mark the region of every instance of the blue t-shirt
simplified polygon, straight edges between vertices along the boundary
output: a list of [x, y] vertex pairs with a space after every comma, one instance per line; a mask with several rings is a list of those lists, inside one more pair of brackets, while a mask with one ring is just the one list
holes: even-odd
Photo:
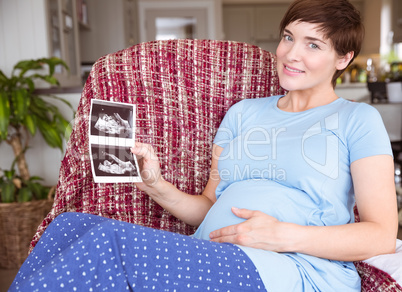
[[[352, 102], [339, 98], [330, 104], [299, 112], [285, 112], [276, 107], [280, 96], [274, 97], [244, 100], [231, 107], [223, 120], [214, 140], [223, 150], [219, 158], [218, 168], [221, 181], [216, 190], [217, 200], [194, 235], [195, 237], [209, 240], [209, 232], [223, 227], [239, 223], [245, 220], [235, 216], [231, 211], [232, 206], [262, 211], [284, 222], [290, 222], [302, 225], [325, 226], [346, 224], [354, 221], [353, 208], [355, 201], [350, 170], [350, 164], [355, 160], [370, 156], [384, 154], [392, 155], [389, 139], [380, 115], [375, 108], [367, 104]], [[315, 288], [321, 291], [360, 291], [360, 279], [352, 263], [327, 260], [297, 253], [277, 253], [245, 247], [241, 247], [253, 261], [269, 291], [308, 291]]]

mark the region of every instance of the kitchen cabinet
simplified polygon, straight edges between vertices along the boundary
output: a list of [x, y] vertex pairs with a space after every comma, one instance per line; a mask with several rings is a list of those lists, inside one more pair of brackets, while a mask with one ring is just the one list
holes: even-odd
[[138, 43], [137, 6], [135, 0], [86, 0], [88, 15], [88, 19], [89, 29], [85, 29], [82, 26], [79, 33], [80, 51], [80, 57], [82, 63], [90, 64], [94, 63], [97, 59], [105, 55], [125, 48]]
[[253, 16], [254, 10], [252, 6], [236, 5], [223, 5], [223, 20], [224, 34], [224, 38], [228, 40], [232, 40], [241, 42], [254, 43], [253, 30], [254, 30], [253, 23]]
[[79, 29], [77, 13], [76, 0], [47, 0], [48, 32], [49, 38], [50, 56], [55, 56], [61, 58], [67, 63], [69, 70], [59, 66], [56, 70], [55, 76], [58, 78], [62, 86], [77, 86], [81, 85], [81, 76], [79, 42]]
[[223, 12], [224, 38], [230, 40], [245, 42], [256, 45], [268, 51], [275, 52], [280, 39], [279, 32], [279, 25], [281, 20], [287, 9], [288, 4], [223, 4]]
[[402, 41], [402, 4], [401, 0], [393, 0], [392, 5], [392, 9], [393, 13], [392, 18], [392, 29], [394, 33], [394, 36], [393, 41], [396, 43], [401, 43]]

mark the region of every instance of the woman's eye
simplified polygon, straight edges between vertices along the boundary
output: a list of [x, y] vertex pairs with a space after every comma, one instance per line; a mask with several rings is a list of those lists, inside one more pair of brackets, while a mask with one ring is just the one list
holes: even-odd
[[284, 35], [283, 38], [287, 41], [292, 41], [293, 40], [291, 36], [287, 35]]
[[309, 48], [315, 49], [319, 49], [319, 46], [313, 43], [312, 43], [308, 45], [311, 47]]

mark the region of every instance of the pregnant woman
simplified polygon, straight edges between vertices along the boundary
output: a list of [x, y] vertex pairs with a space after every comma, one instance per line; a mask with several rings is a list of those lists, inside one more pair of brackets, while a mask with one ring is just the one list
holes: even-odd
[[[136, 185], [174, 215], [189, 224], [199, 226], [194, 236], [185, 236], [85, 214], [63, 213], [52, 222], [19, 272], [10, 291], [59, 291], [62, 287], [69, 291], [184, 291], [360, 291], [360, 279], [352, 262], [394, 251], [397, 228], [397, 216], [393, 172], [393, 161], [390, 143], [379, 113], [370, 105], [348, 101], [337, 96], [334, 90], [336, 80], [359, 53], [363, 37], [363, 29], [359, 13], [347, 0], [296, 0], [291, 4], [280, 25], [281, 39], [277, 49], [277, 69], [281, 86], [287, 90], [287, 95], [245, 100], [234, 105], [225, 116], [214, 140], [210, 178], [203, 193], [198, 196], [187, 195], [161, 177], [158, 158], [150, 145], [136, 143], [131, 150], [139, 159], [143, 182]], [[352, 209], [356, 202], [362, 222], [355, 223]]]

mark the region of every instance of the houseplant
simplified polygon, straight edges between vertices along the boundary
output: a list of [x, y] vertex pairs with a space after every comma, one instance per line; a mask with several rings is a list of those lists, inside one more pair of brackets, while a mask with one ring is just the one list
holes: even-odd
[[[27, 255], [29, 243], [37, 227], [52, 205], [51, 192], [51, 187], [41, 184], [41, 178], [37, 176], [31, 176], [25, 154], [29, 147], [30, 139], [39, 132], [49, 146], [63, 149], [63, 139], [70, 131], [69, 123], [62, 115], [57, 107], [35, 93], [37, 81], [41, 80], [51, 85], [59, 85], [58, 81], [54, 74], [57, 65], [67, 68], [66, 64], [61, 59], [53, 57], [33, 60], [24, 60], [16, 63], [9, 78], [0, 69], [0, 143], [5, 142], [13, 148], [14, 159], [9, 170], [0, 167], [0, 235], [0, 267], [7, 268], [16, 268], [21, 264]], [[63, 101], [72, 109], [71, 105], [65, 100], [55, 96], [48, 96]]]

